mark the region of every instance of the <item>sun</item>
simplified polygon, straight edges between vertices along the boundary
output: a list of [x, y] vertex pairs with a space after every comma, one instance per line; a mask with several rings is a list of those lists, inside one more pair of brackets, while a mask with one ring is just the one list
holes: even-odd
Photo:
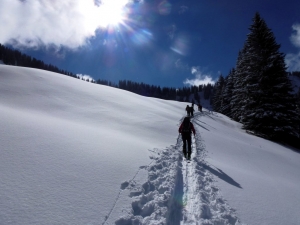
[[124, 21], [125, 17], [124, 12], [124, 8], [125, 6], [128, 2], [128, 0], [104, 0], [100, 6], [100, 11], [101, 9], [100, 15], [101, 13], [100, 20], [100, 24], [102, 27], [115, 26], [116, 26]]

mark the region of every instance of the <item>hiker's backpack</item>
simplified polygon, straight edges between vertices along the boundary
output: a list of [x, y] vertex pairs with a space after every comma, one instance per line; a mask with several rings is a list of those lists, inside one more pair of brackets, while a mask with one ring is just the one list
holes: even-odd
[[184, 123], [182, 129], [182, 133], [186, 134], [190, 134], [191, 132], [191, 126], [189, 121], [188, 123]]

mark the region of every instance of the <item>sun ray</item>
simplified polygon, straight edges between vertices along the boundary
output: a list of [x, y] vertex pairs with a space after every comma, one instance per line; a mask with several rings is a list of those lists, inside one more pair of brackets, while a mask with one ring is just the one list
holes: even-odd
[[123, 22], [125, 19], [125, 12], [124, 8], [125, 6], [128, 2], [128, 0], [103, 0], [100, 6], [100, 13], [101, 15], [100, 20], [99, 22], [101, 27], [116, 26]]

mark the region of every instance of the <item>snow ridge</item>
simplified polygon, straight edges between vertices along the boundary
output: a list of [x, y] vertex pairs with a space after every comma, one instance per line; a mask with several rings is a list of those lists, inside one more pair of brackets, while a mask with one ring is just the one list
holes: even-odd
[[167, 224], [168, 209], [169, 203], [172, 196], [172, 191], [169, 187], [175, 187], [176, 177], [179, 173], [177, 172], [178, 168], [178, 162], [179, 153], [175, 150], [177, 146], [172, 146], [161, 151], [155, 150], [157, 156], [152, 156], [154, 162], [145, 169], [148, 170], [148, 180], [142, 185], [138, 184], [133, 180], [123, 183], [130, 192], [130, 196], [132, 199], [132, 210], [125, 216], [119, 219], [115, 223], [116, 225], [143, 224]]
[[138, 184], [133, 180], [124, 182], [121, 186], [131, 191], [129, 196], [132, 198], [132, 210], [126, 215], [117, 220], [114, 224], [119, 225], [141, 224], [146, 225], [154, 224], [169, 225], [198, 225], [202, 224], [207, 225], [236, 225], [241, 224], [234, 211], [226, 202], [220, 194], [219, 188], [214, 185], [214, 179], [211, 166], [205, 161], [206, 153], [204, 142], [201, 137], [200, 130], [204, 128], [198, 125], [200, 121], [200, 117], [204, 115], [203, 113], [196, 113], [193, 119], [196, 131], [196, 135], [193, 139], [192, 150], [192, 159], [189, 163], [182, 157], [182, 144], [181, 137], [178, 136], [176, 145], [167, 148], [163, 150], [155, 150], [156, 155], [152, 156], [153, 163], [145, 168], [148, 172], [148, 180], [142, 185]]

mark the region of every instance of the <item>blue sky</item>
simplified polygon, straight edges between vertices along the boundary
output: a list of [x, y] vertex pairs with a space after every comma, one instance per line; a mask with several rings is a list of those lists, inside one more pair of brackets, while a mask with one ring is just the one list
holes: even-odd
[[231, 68], [235, 66], [238, 53], [245, 41], [255, 12], [259, 12], [276, 37], [277, 43], [281, 45], [281, 52], [286, 53], [286, 63], [291, 71], [300, 70], [300, 0], [244, 0], [171, 0], [167, 1], [157, 0], [66, 0], [62, 1], [44, 0], [0, 0], [0, 43], [16, 48], [25, 53], [61, 68], [77, 74], [88, 75], [95, 79], [103, 79], [115, 82], [126, 79], [149, 84], [171, 87], [181, 87], [188, 84], [198, 84], [215, 81], [221, 73], [226, 76]]

